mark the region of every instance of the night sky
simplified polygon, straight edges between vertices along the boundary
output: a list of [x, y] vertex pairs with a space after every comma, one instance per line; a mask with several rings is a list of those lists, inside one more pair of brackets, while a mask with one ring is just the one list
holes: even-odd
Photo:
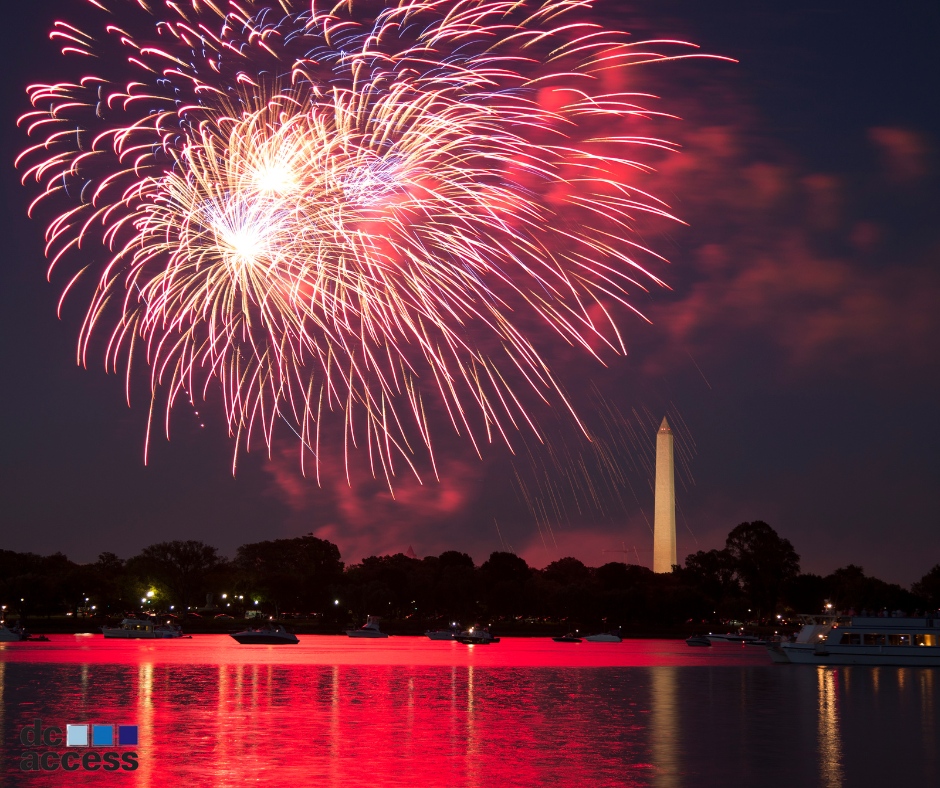
[[[512, 549], [536, 567], [570, 554], [595, 567], [611, 559], [652, 564], [652, 498], [649, 468], [655, 428], [665, 412], [676, 425], [682, 461], [677, 482], [679, 555], [721, 546], [729, 530], [742, 521], [765, 520], [794, 544], [805, 570], [824, 574], [852, 562], [882, 579], [909, 585], [940, 561], [940, 435], [938, 353], [940, 349], [940, 108], [940, 7], [931, 2], [719, 2], [597, 3], [617, 25], [642, 37], [683, 38], [740, 62], [698, 61], [659, 66], [639, 76], [662, 99], [657, 108], [682, 116], [665, 131], [683, 150], [659, 164], [654, 188], [690, 226], [649, 227], [650, 244], [672, 261], [663, 276], [671, 285], [637, 304], [653, 322], [625, 324], [630, 354], [603, 367], [559, 352], [550, 362], [582, 407], [625, 414], [617, 462], [627, 485], [610, 491], [588, 461], [582, 474], [565, 473], [562, 459], [592, 454], [562, 425], [550, 451], [532, 443], [514, 458], [493, 447], [480, 462], [464, 442], [442, 443], [440, 483], [401, 482], [393, 501], [384, 485], [358, 475], [350, 488], [339, 468], [325, 468], [321, 487], [299, 475], [296, 449], [287, 434], [276, 441], [271, 458], [254, 449], [232, 475], [232, 449], [221, 414], [210, 406], [177, 410], [169, 443], [158, 434], [145, 467], [143, 453], [148, 401], [139, 397], [127, 408], [121, 376], [103, 374], [100, 349], [84, 370], [75, 364], [75, 343], [85, 305], [69, 300], [59, 321], [55, 309], [65, 279], [46, 282], [42, 223], [26, 219], [26, 207], [37, 191], [21, 187], [12, 162], [27, 140], [14, 121], [27, 108], [26, 84], [67, 78], [75, 61], [61, 58], [46, 36], [53, 18], [78, 19], [83, 3], [46, 0], [21, 6], [2, 30], [3, 265], [0, 269], [0, 548], [41, 553], [60, 551], [83, 563], [108, 550], [126, 558], [156, 540], [202, 539], [231, 556], [241, 543], [312, 533], [338, 543], [345, 562], [413, 547], [419, 557], [457, 548], [483, 562], [492, 550]], [[584, 475], [597, 480], [598, 501], [584, 505]], [[561, 417], [540, 412], [544, 425]]]

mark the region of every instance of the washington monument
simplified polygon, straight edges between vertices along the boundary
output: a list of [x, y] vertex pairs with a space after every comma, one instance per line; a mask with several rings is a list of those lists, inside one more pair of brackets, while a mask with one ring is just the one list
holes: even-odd
[[657, 573], [668, 573], [672, 571], [672, 566], [677, 563], [676, 550], [676, 535], [673, 434], [665, 416], [657, 433], [656, 452], [653, 571]]

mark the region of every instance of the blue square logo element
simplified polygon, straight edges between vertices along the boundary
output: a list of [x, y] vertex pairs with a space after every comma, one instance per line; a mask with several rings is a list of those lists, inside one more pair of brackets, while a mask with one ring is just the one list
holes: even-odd
[[109, 747], [113, 746], [113, 726], [109, 725], [92, 725], [92, 746], [97, 747]]
[[138, 726], [134, 725], [120, 725], [118, 728], [118, 746], [136, 746], [138, 743]]
[[89, 727], [86, 723], [81, 725], [66, 725], [66, 747], [89, 747]]

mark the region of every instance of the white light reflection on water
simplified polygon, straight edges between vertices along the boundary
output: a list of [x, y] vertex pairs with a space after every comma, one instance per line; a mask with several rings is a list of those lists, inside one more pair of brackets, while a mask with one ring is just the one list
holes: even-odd
[[676, 668], [669, 666], [650, 669], [652, 684], [651, 700], [652, 704], [650, 733], [653, 767], [654, 788], [677, 788], [681, 785], [680, 772], [680, 765], [677, 760], [680, 749]]
[[65, 778], [19, 773], [19, 730], [39, 717], [48, 725], [89, 722], [139, 725], [139, 770], [118, 775], [77, 771], [68, 776], [68, 786], [121, 784], [125, 788], [271, 786], [482, 788], [509, 786], [635, 786], [639, 788], [688, 788], [727, 784], [728, 775], [739, 785], [845, 787], [892, 783], [898, 761], [905, 763], [905, 779], [915, 784], [938, 784], [936, 719], [938, 684], [932, 669], [816, 668], [772, 665], [760, 648], [732, 646], [692, 650], [679, 640], [570, 645], [508, 639], [483, 649], [411, 638], [392, 638], [386, 643], [354, 643], [342, 638], [306, 638], [296, 647], [241, 647], [226, 638], [207, 636], [181, 643], [111, 645], [100, 639], [74, 647], [75, 640], [0, 648], [0, 730], [3, 736], [0, 784], [27, 787], [65, 784]]
[[818, 710], [818, 745], [823, 784], [824, 788], [842, 788], [843, 783], [842, 768], [842, 745], [839, 724], [836, 683], [840, 674], [831, 668], [817, 667], [819, 705]]

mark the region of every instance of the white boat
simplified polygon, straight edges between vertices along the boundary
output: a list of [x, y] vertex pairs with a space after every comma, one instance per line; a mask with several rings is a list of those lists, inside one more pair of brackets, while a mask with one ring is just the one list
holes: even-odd
[[622, 638], [618, 635], [609, 632], [607, 633], [601, 633], [585, 636], [584, 640], [588, 642], [613, 643], [617, 643], [622, 642]]
[[389, 636], [380, 630], [377, 616], [368, 616], [367, 621], [360, 629], [354, 630], [346, 630], [346, 634], [350, 637], [357, 638], [386, 638]]
[[449, 641], [458, 640], [460, 633], [459, 626], [455, 621], [448, 630], [429, 630], [424, 633], [430, 640], [440, 640]]
[[779, 662], [782, 654], [789, 663], [824, 665], [925, 666], [940, 667], [940, 619], [926, 618], [886, 618], [853, 616], [849, 618], [835, 618], [831, 623], [805, 624], [796, 641], [768, 647], [771, 658]]
[[[802, 625], [801, 630], [793, 640], [775, 640], [768, 644], [768, 653], [772, 661], [779, 663], [788, 663], [792, 661], [789, 657], [790, 652], [803, 651], [812, 652], [820, 642], [824, 639], [835, 624], [840, 620], [840, 616], [829, 614], [801, 614], [796, 618]], [[843, 622], [849, 622], [848, 618], [843, 618]]]
[[0, 642], [21, 642], [27, 640], [28, 635], [25, 630], [21, 628], [19, 622], [15, 623], [12, 627], [7, 627], [5, 623], [0, 622]]
[[471, 628], [459, 634], [456, 639], [458, 642], [470, 645], [476, 644], [483, 645], [498, 643], [501, 638], [493, 636], [486, 628], [471, 627]]
[[182, 631], [180, 627], [169, 624], [164, 625], [156, 624], [152, 621], [126, 618], [116, 627], [105, 626], [101, 628], [104, 638], [131, 639], [157, 639], [178, 638], [182, 637]]
[[282, 625], [268, 622], [263, 625], [251, 628], [243, 632], [230, 634], [239, 644], [265, 644], [269, 645], [284, 644], [296, 644], [300, 642], [296, 634], [288, 633]]
[[731, 643], [742, 644], [753, 643], [759, 640], [757, 636], [742, 634], [744, 633], [734, 633], [716, 634], [710, 633], [706, 636], [712, 644], [719, 643]]

